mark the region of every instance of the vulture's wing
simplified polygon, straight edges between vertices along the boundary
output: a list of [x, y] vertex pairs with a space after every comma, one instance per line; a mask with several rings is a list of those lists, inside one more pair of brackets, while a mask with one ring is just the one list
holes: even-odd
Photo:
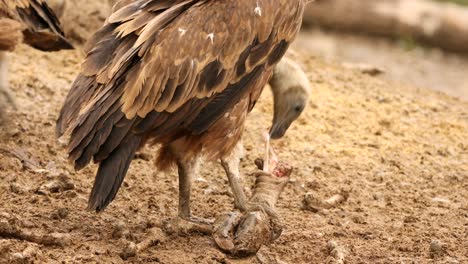
[[0, 17], [0, 51], [5, 51], [5, 50], [9, 51], [13, 50], [15, 46], [22, 42], [23, 38], [22, 30], [24, 29], [23, 25], [17, 21], [9, 18], [4, 17]]
[[[111, 15], [102, 29], [93, 36], [88, 44], [89, 52], [63, 106], [57, 124], [58, 136], [70, 130], [71, 134], [68, 150], [76, 169], [83, 168], [93, 157], [96, 162], [102, 162], [96, 178], [97, 186], [102, 177], [113, 177], [112, 182], [107, 181], [109, 196], [104, 198], [108, 202], [112, 200], [123, 178], [131, 158], [127, 153], [132, 153], [151, 131], [151, 137], [159, 138], [163, 137], [176, 138], [186, 133], [199, 134], [205, 131], [228, 110], [242, 98], [248, 96], [260, 79], [264, 79], [270, 68], [279, 61], [300, 26], [300, 21], [286, 21], [280, 13], [286, 10], [295, 10], [297, 18], [301, 16], [302, 9], [296, 1], [282, 0], [231, 1], [205, 0], [139, 0], [123, 7]], [[115, 175], [104, 175], [106, 165]], [[284, 10], [277, 10], [278, 2], [282, 2]], [[256, 4], [262, 7], [260, 12], [255, 10]], [[101, 205], [92, 204], [92, 208], [99, 209]]]
[[3, 15], [21, 22], [25, 28], [24, 33], [24, 42], [25, 42], [35, 48], [46, 51], [54, 51], [64, 49], [72, 49], [73, 47], [65, 38], [59, 22], [53, 11], [50, 8], [44, 0], [0, 0], [0, 11]]

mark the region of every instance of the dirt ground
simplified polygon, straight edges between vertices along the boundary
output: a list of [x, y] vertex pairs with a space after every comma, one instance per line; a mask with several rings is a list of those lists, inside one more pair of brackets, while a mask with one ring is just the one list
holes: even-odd
[[[281, 159], [290, 162], [295, 168], [290, 182], [281, 197], [277, 207], [286, 228], [280, 238], [262, 252], [277, 259], [275, 263], [325, 263], [329, 258], [327, 243], [332, 240], [346, 249], [346, 263], [468, 263], [468, 103], [441, 93], [398, 84], [368, 76], [316, 58], [303, 55], [301, 59], [310, 78], [313, 88], [309, 104], [301, 118], [293, 125], [284, 138], [272, 143]], [[175, 216], [177, 209], [177, 179], [175, 170], [169, 174], [159, 173], [153, 166], [154, 148], [146, 148], [136, 158], [115, 201], [103, 213], [97, 214], [85, 210], [96, 167], [91, 166], [77, 173], [67, 162], [63, 144], [54, 138], [55, 120], [65, 95], [79, 69], [80, 51], [42, 53], [21, 45], [11, 56], [11, 83], [20, 109], [10, 112], [9, 128], [3, 127], [0, 151], [0, 229], [7, 223], [30, 233], [30, 237], [52, 234], [59, 237], [59, 245], [30, 242], [0, 235], [0, 263], [123, 263], [120, 253], [128, 243], [142, 241], [159, 220]], [[261, 263], [256, 257], [232, 259], [219, 251], [209, 236], [191, 235], [166, 237], [136, 257], [128, 259], [128, 263]], [[224, 173], [218, 164], [204, 164], [194, 187], [193, 205], [194, 215], [214, 219], [218, 214], [232, 210], [233, 202]], [[250, 115], [244, 139], [246, 155], [241, 164], [247, 186], [253, 185], [253, 160], [261, 155], [263, 149], [261, 133], [271, 123], [272, 99], [270, 91], [266, 89], [260, 101]], [[350, 191], [349, 199], [335, 208], [313, 212], [300, 209], [305, 193], [311, 192], [317, 197], [328, 198], [344, 189]], [[68, 177], [67, 184], [53, 188], [49, 185], [64, 177]], [[122, 225], [127, 231], [120, 235], [115, 233]]]

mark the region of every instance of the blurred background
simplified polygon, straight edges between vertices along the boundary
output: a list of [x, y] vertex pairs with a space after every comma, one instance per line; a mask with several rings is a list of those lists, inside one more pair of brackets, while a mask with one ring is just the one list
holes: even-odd
[[418, 87], [423, 87], [444, 92], [468, 101], [468, 0], [318, 0], [309, 6], [304, 19], [304, 32], [295, 44], [296, 49], [331, 60], [335, 60], [345, 63], [351, 67], [361, 68], [389, 80]]

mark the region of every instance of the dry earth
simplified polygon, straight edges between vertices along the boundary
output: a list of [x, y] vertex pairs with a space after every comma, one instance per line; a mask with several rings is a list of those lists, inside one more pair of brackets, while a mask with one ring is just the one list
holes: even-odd
[[[307, 110], [282, 139], [273, 143], [281, 159], [294, 165], [295, 171], [278, 204], [285, 228], [281, 237], [270, 247], [262, 249], [263, 255], [273, 260], [265, 263], [323, 263], [331, 261], [327, 243], [332, 240], [345, 249], [346, 263], [468, 263], [468, 103], [437, 92], [409, 87], [374, 78], [304, 54], [300, 57], [314, 88]], [[145, 148], [136, 158], [116, 199], [104, 213], [97, 214], [85, 210], [96, 167], [92, 166], [76, 173], [67, 162], [63, 144], [55, 139], [54, 126], [59, 108], [78, 70], [82, 56], [80, 50], [45, 54], [21, 45], [11, 56], [11, 84], [19, 105], [18, 111], [9, 111], [10, 123], [2, 127], [0, 146], [0, 263], [122, 263], [121, 252], [130, 241], [140, 243], [160, 220], [175, 216], [177, 207], [177, 179], [175, 171], [168, 174], [157, 172], [153, 165], [155, 148]], [[127, 259], [128, 263], [260, 263], [256, 256], [233, 260], [218, 250], [210, 237], [199, 235], [161, 237], [159, 241], [138, 256]], [[218, 164], [206, 163], [195, 183], [193, 206], [196, 215], [207, 218], [232, 210], [232, 200], [225, 176]], [[246, 154], [242, 166], [247, 187], [253, 185], [253, 160], [262, 154], [261, 132], [270, 125], [272, 100], [270, 91], [266, 89], [259, 103], [250, 115], [244, 139]], [[344, 189], [349, 191], [349, 199], [337, 207], [313, 212], [301, 209], [301, 203], [306, 193], [322, 198], [330, 197]], [[8, 227], [15, 227], [23, 233], [15, 238], [7, 236]], [[63, 177], [68, 177], [66, 185], [51, 186]]]
[[[302, 59], [314, 88], [308, 109], [283, 140], [273, 142], [280, 157], [297, 167], [278, 204], [286, 228], [279, 240], [265, 251], [288, 263], [324, 263], [328, 257], [327, 242], [333, 240], [347, 249], [347, 263], [466, 263], [468, 259], [468, 104], [440, 93], [398, 86], [312, 58]], [[76, 51], [44, 54], [22, 45], [11, 57], [12, 86], [19, 104], [19, 111], [9, 113], [11, 124], [5, 129], [0, 147], [0, 183], [1, 219], [6, 219], [24, 230], [38, 234], [61, 233], [70, 239], [61, 246], [49, 246], [6, 237], [0, 238], [0, 262], [9, 262], [22, 256], [37, 263], [123, 263], [119, 254], [129, 241], [139, 242], [156, 222], [175, 215], [177, 204], [177, 180], [175, 172], [168, 174], [158, 173], [153, 166], [153, 148], [147, 148], [133, 163], [118, 197], [104, 213], [96, 214], [85, 210], [86, 200], [92, 185], [94, 166], [77, 173], [67, 163], [63, 147], [54, 137], [54, 124], [60, 105], [77, 71], [81, 55]], [[195, 263], [256, 263], [256, 258], [230, 259], [217, 249], [210, 237], [198, 235], [167, 238], [128, 262]], [[223, 212], [232, 210], [232, 198], [229, 194], [226, 179], [218, 164], [206, 164], [195, 184], [194, 209], [196, 215], [211, 218]], [[253, 171], [253, 160], [262, 154], [261, 130], [268, 127], [271, 117], [271, 93], [267, 90], [250, 116], [245, 136], [246, 156], [242, 163], [243, 172]], [[350, 190], [349, 199], [338, 207], [317, 213], [301, 210], [301, 202], [306, 192], [325, 198], [337, 193], [342, 189]], [[56, 180], [61, 172], [68, 175], [74, 186], [49, 192], [43, 186]], [[113, 239], [113, 232], [118, 222], [122, 222], [129, 233]], [[432, 254], [429, 246], [434, 239], [442, 243], [442, 249]], [[246, 181], [251, 185], [254, 179], [245, 174]]]

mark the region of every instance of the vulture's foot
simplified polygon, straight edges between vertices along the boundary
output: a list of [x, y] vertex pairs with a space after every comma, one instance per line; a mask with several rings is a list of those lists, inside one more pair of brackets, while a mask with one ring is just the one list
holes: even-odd
[[179, 216], [172, 219], [170, 219], [164, 222], [163, 229], [167, 234], [171, 234], [186, 235], [194, 233], [206, 234], [208, 235], [212, 234], [213, 228], [212, 224], [214, 224], [212, 220], [194, 217], [184, 218]]
[[[279, 162], [275, 168], [271, 173], [263, 171], [256, 172], [256, 181], [254, 189], [254, 193], [247, 204], [247, 209], [244, 213], [232, 212], [221, 215], [214, 223], [213, 237], [216, 243], [223, 251], [234, 256], [244, 256], [256, 253], [262, 245], [269, 245], [280, 236], [282, 229], [282, 225], [275, 209], [275, 205], [281, 193], [288, 181], [292, 169], [289, 165]], [[256, 162], [260, 169], [263, 163], [261, 162]]]
[[4, 51], [0, 51], [0, 99], [1, 111], [4, 111], [4, 109], [6, 105], [10, 105], [15, 111], [16, 109], [16, 101], [11, 90], [10, 90], [8, 78], [8, 70], [9, 72], [8, 65], [8, 54]]
[[242, 213], [234, 212], [224, 214], [216, 220], [214, 226], [213, 237], [217, 245], [225, 252], [231, 255], [239, 257], [245, 256], [256, 253], [262, 245], [269, 245], [280, 236], [282, 229], [281, 221], [279, 219], [276, 215], [270, 215], [264, 210], [259, 210], [257, 211], [250, 211]]
[[4, 112], [5, 112], [6, 108], [9, 107], [13, 108], [15, 110], [17, 109], [15, 100], [11, 92], [6, 85], [2, 84], [1, 82], [3, 82], [1, 79], [0, 82], [0, 124], [6, 121], [7, 117]]
[[6, 102], [4, 103], [10, 105], [12, 108], [16, 110], [17, 108], [16, 101], [13, 96], [12, 93], [7, 86], [2, 87], [0, 84], [0, 96], [3, 98], [0, 100]]

